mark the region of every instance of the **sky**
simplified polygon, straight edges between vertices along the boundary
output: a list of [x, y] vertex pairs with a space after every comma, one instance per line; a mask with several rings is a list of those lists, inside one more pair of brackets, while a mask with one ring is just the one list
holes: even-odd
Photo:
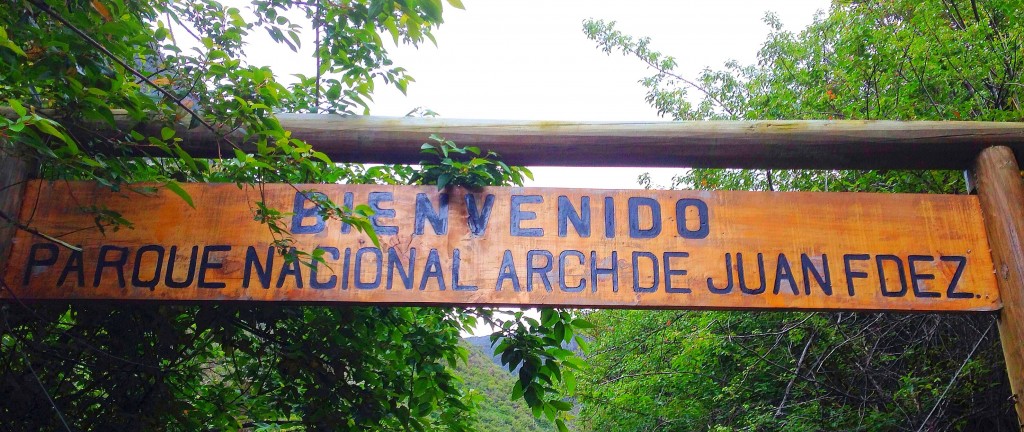
[[[653, 73], [637, 60], [617, 53], [605, 54], [582, 31], [582, 21], [588, 18], [616, 21], [616, 28], [629, 35], [652, 38], [652, 48], [677, 58], [677, 72], [686, 77], [696, 77], [704, 67], [719, 68], [730, 59], [747, 65], [756, 62], [756, 55], [770, 28], [762, 21], [767, 11], [775, 12], [787, 30], [798, 31], [811, 23], [816, 12], [827, 10], [829, 2], [821, 0], [628, 0], [463, 0], [465, 11], [445, 5], [444, 22], [434, 33], [438, 45], [427, 43], [417, 48], [393, 45], [389, 36], [384, 36], [395, 64], [404, 67], [416, 79], [405, 95], [390, 86], [378, 84], [370, 114], [384, 116], [402, 116], [418, 107], [428, 108], [447, 118], [528, 120], [611, 121], [665, 121], [645, 102], [646, 90], [638, 81]], [[666, 186], [681, 169], [532, 167], [536, 179], [527, 186], [621, 189], [639, 188], [636, 176], [649, 171], [655, 185]], [[296, 57], [285, 48], [270, 46], [256, 54], [280, 76], [296, 73], [312, 75], [314, 67], [309, 55]]]
[[[770, 28], [762, 21], [767, 11], [777, 14], [787, 30], [798, 31], [811, 23], [816, 12], [828, 9], [828, 1], [815, 0], [709, 1], [678, 0], [584, 1], [562, 0], [466, 0], [464, 10], [445, 8], [445, 22], [435, 31], [437, 45], [391, 49], [396, 63], [407, 68], [416, 81], [404, 96], [395, 89], [378, 87], [371, 114], [401, 116], [418, 106], [426, 107], [448, 118], [530, 120], [623, 121], [665, 121], [645, 102], [646, 90], [638, 81], [654, 73], [637, 59], [600, 50], [582, 32], [582, 22], [588, 18], [615, 21], [619, 31], [638, 37], [650, 37], [654, 49], [677, 58], [681, 75], [695, 78], [705, 67], [720, 68], [730, 59], [747, 65], [756, 62], [756, 55]], [[532, 186], [627, 189], [638, 188], [637, 175], [648, 171], [656, 185], [669, 186], [672, 176], [682, 170], [667, 168], [569, 168], [535, 167]]]

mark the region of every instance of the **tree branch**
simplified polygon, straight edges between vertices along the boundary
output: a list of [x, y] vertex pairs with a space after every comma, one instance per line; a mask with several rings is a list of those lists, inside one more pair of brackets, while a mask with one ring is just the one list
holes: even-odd
[[[84, 40], [127, 71], [149, 85], [167, 98], [173, 101], [176, 105], [202, 124], [205, 127], [217, 135], [217, 129], [200, 115], [182, 102], [179, 98], [155, 83], [148, 77], [111, 52], [105, 47], [65, 18], [55, 11], [47, 4], [39, 0], [28, 0], [28, 2], [68, 28], [78, 35]], [[225, 141], [234, 148], [239, 149], [241, 147], [224, 136], [218, 136], [218, 139]]]
[[987, 335], [996, 322], [996, 319], [993, 318], [989, 325], [979, 338], [969, 353], [951, 379], [917, 430], [917, 432], [923, 431], [928, 422], [937, 409], [943, 402], [948, 392], [958, 378], [960, 374], [973, 356], [980, 345], [985, 339]]
[[810, 347], [816, 338], [816, 333], [812, 332], [808, 339], [807, 343], [804, 346], [800, 356], [795, 366], [793, 375], [786, 386], [783, 397], [774, 415], [775, 418], [781, 417], [783, 408], [784, 408], [792, 387], [799, 374], [800, 369], [807, 354]]
[[44, 239], [51, 242], [56, 243], [72, 251], [81, 252], [82, 248], [70, 244], [54, 237], [41, 232], [36, 229], [26, 225], [4, 212], [0, 210], [0, 218], [17, 228], [33, 235]]

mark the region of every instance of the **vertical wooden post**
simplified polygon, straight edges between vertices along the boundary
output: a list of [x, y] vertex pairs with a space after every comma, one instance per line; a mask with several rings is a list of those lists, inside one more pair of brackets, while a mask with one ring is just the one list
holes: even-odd
[[973, 174], [984, 218], [1003, 307], [1000, 313], [998, 327], [1019, 424], [1024, 423], [1024, 346], [1024, 187], [1019, 166], [1011, 149], [1003, 146], [985, 148], [978, 156], [973, 167]]
[[[30, 164], [22, 160], [0, 151], [0, 213], [16, 220], [19, 216], [25, 186], [24, 182], [28, 179], [32, 170]], [[7, 262], [13, 238], [17, 228], [9, 221], [0, 216], [0, 281], [4, 278], [7, 268]]]

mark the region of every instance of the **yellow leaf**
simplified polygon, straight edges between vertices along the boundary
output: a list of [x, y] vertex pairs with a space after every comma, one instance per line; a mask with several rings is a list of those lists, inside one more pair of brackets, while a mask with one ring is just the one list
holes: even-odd
[[103, 17], [106, 22], [109, 22], [113, 20], [113, 16], [107, 7], [98, 0], [92, 0], [91, 3], [92, 7]]

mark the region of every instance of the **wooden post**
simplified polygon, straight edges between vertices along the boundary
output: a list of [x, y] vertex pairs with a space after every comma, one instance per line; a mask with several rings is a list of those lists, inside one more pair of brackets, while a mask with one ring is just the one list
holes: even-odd
[[1003, 304], [998, 323], [999, 332], [1019, 423], [1024, 422], [1024, 345], [1024, 184], [1021, 179], [1021, 171], [1013, 153], [1008, 147], [997, 146], [984, 149], [977, 158], [972, 170], [985, 222], [995, 268], [997, 283]]
[[4, 216], [15, 220], [19, 217], [25, 186], [25, 181], [30, 177], [31, 167], [29, 163], [0, 151], [0, 214], [0, 264], [0, 280], [4, 277], [7, 267], [7, 262], [13, 238], [17, 229], [12, 222], [7, 220]]

